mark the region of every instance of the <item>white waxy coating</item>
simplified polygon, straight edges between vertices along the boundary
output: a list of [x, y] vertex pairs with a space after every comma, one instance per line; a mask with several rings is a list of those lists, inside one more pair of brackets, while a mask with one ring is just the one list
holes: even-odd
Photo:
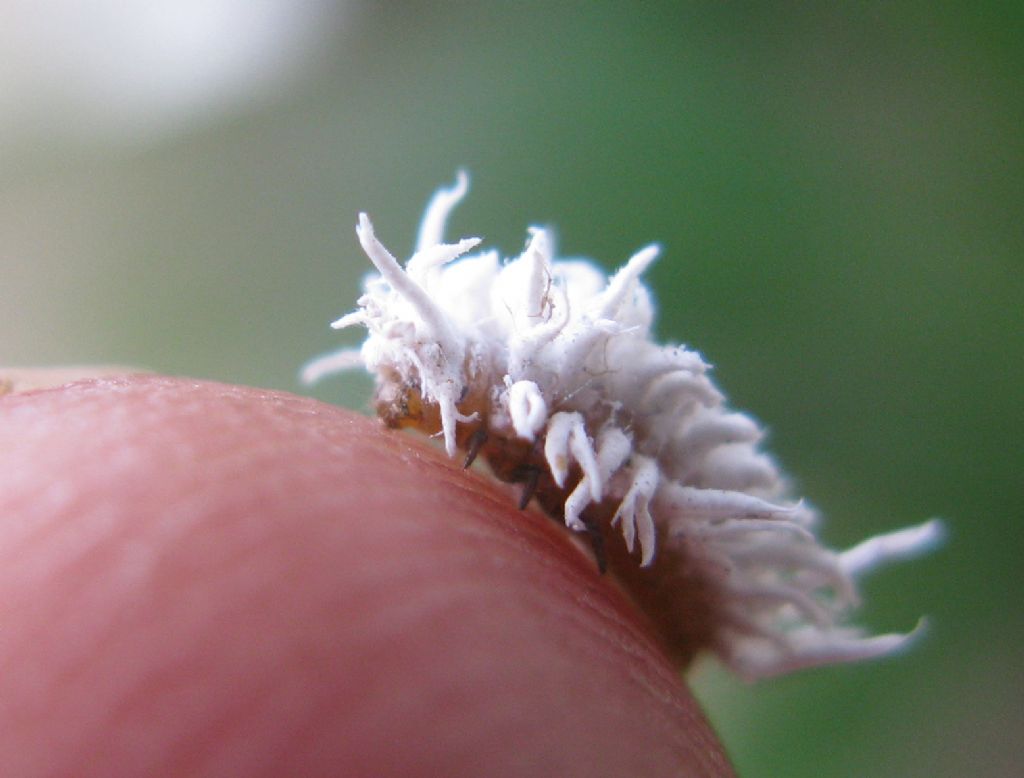
[[[377, 239], [368, 216], [360, 214], [357, 235], [380, 275], [368, 279], [357, 310], [334, 323], [339, 328], [362, 324], [369, 331], [358, 361], [381, 380], [419, 386], [424, 402], [438, 406], [446, 451], [455, 454], [457, 424], [478, 418], [459, 411], [462, 396], [491, 398], [489, 434], [537, 442], [554, 482], [565, 489], [574, 464], [581, 476], [565, 500], [564, 519], [569, 528], [584, 530], [583, 514], [591, 504], [610, 504], [629, 552], [639, 545], [640, 566], [652, 565], [659, 544], [686, 550], [686, 560], [714, 574], [722, 604], [713, 649], [739, 673], [752, 679], [818, 664], [869, 658], [901, 649], [920, 633], [868, 637], [843, 622], [857, 600], [855, 576], [889, 560], [911, 556], [933, 546], [942, 532], [938, 521], [873, 538], [840, 555], [820, 545], [812, 532], [814, 511], [787, 499], [785, 484], [772, 459], [758, 449], [762, 431], [752, 418], [729, 409], [699, 354], [682, 346], [656, 344], [650, 337], [655, 308], [640, 278], [660, 252], [655, 244], [640, 250], [610, 279], [589, 262], [556, 260], [552, 236], [542, 228], [531, 228], [525, 252], [501, 265], [494, 251], [465, 255], [481, 242], [474, 238], [443, 244], [447, 216], [468, 191], [468, 177], [460, 170], [454, 186], [436, 193], [423, 219], [415, 253], [404, 268]], [[309, 381], [356, 366], [353, 350], [346, 349], [310, 362], [302, 376]]]
[[524, 380], [513, 383], [508, 387], [509, 407], [510, 416], [517, 435], [525, 440], [533, 442], [537, 433], [546, 425], [548, 418], [547, 405], [536, 383]]

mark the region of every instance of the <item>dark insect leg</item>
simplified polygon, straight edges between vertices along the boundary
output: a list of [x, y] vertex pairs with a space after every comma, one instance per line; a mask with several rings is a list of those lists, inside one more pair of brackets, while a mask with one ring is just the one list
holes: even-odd
[[470, 467], [480, 452], [488, 437], [488, 435], [485, 427], [481, 425], [471, 436], [468, 441], [467, 452], [463, 467], [468, 468]]
[[530, 467], [525, 471], [524, 478], [524, 483], [518, 507], [521, 511], [528, 505], [536, 490], [541, 472], [539, 468]]

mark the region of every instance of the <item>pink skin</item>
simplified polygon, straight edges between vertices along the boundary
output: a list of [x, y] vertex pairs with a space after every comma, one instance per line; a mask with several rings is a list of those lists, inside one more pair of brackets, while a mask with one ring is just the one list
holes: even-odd
[[687, 689], [632, 606], [552, 520], [517, 509], [507, 488], [476, 473], [463, 471], [437, 448], [339, 408], [283, 393], [155, 376], [98, 379], [0, 397], [0, 764], [5, 775], [168, 775], [731, 776], [726, 758]]

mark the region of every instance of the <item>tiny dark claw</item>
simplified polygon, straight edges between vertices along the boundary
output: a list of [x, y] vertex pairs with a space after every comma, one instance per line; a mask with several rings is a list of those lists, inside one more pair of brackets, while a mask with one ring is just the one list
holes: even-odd
[[519, 506], [519, 510], [524, 510], [527, 506], [532, 498], [537, 488], [540, 475], [540, 470], [536, 468], [529, 468], [525, 474], [523, 489], [520, 497]]
[[467, 453], [463, 467], [468, 468], [472, 465], [488, 438], [487, 432], [484, 426], [480, 426], [472, 435], [468, 442]]

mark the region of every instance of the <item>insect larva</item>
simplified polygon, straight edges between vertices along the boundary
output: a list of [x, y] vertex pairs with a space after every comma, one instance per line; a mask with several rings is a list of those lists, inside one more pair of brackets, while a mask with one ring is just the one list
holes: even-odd
[[[611, 571], [621, 579], [657, 623], [671, 650], [684, 662], [700, 649], [711, 649], [744, 677], [762, 677], [817, 664], [868, 658], [901, 649], [919, 632], [868, 637], [844, 622], [855, 601], [855, 574], [888, 560], [914, 555], [934, 544], [942, 532], [938, 521], [875, 538], [842, 555], [821, 546], [810, 531], [816, 516], [804, 503], [789, 501], [775, 462], [758, 448], [762, 431], [751, 418], [728, 409], [700, 354], [682, 346], [657, 344], [650, 336], [655, 307], [641, 277], [660, 252], [655, 244], [639, 250], [609, 279], [590, 262], [557, 260], [548, 231], [532, 227], [523, 253], [503, 263], [493, 250], [470, 254], [480, 239], [442, 242], [447, 216], [468, 190], [468, 177], [460, 170], [454, 186], [437, 192], [426, 209], [414, 255], [402, 266], [378, 240], [367, 214], [360, 214], [356, 235], [379, 274], [368, 278], [357, 310], [336, 321], [333, 327], [365, 326], [368, 335], [360, 350], [345, 349], [310, 362], [303, 374], [308, 381], [361, 364], [376, 376], [375, 408], [389, 426], [415, 428], [442, 437], [449, 456], [464, 450], [467, 467], [479, 455], [501, 480], [523, 483], [522, 502], [534, 501], [573, 530], [590, 533]], [[620, 542], [603, 542], [610, 530], [622, 535]]]

